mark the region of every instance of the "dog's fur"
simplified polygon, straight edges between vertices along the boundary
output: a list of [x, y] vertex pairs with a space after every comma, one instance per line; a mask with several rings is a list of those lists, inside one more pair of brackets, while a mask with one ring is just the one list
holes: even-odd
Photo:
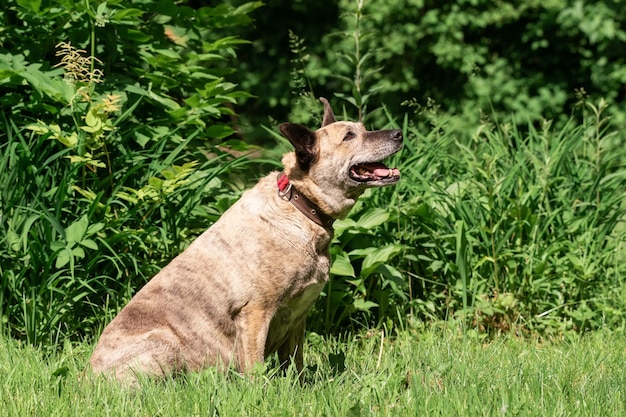
[[[242, 373], [276, 351], [282, 366], [288, 366], [291, 357], [300, 373], [303, 367], [302, 350], [306, 315], [328, 279], [330, 266], [329, 245], [333, 235], [332, 228], [320, 226], [308, 218], [277, 191], [277, 172], [263, 178], [223, 215], [220, 219], [142, 288], [105, 329], [90, 361], [92, 372], [107, 374], [132, 385], [137, 385], [137, 372], [160, 376], [201, 369], [210, 366], [226, 367], [232, 365]], [[336, 121], [329, 103], [322, 98], [325, 106], [323, 126], [314, 133], [301, 125], [286, 123], [279, 127], [296, 149], [283, 157], [284, 171], [291, 185], [315, 204], [324, 213], [336, 219], [345, 217], [359, 196], [368, 187], [392, 184], [399, 180], [399, 172], [374, 163], [397, 152], [402, 147], [402, 133], [398, 130], [368, 132], [361, 123]]]

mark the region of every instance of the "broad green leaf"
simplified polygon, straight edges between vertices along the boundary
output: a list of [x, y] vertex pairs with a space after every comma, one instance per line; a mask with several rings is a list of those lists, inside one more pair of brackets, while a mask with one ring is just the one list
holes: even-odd
[[205, 131], [205, 135], [210, 138], [214, 138], [221, 139], [225, 138], [231, 135], [235, 132], [233, 128], [227, 125], [216, 124], [208, 127]]
[[141, 17], [144, 13], [144, 11], [134, 8], [125, 8], [127, 9], [117, 10], [113, 13], [111, 17], [111, 21], [115, 23], [127, 23], [136, 24], [136, 22], [131, 19], [127, 21], [124, 20], [128, 18], [132, 18]]
[[40, 12], [42, 0], [17, 0], [17, 3], [19, 6], [29, 10], [35, 13], [39, 13]]
[[97, 222], [99, 223], [94, 223], [89, 226], [87, 230], [87, 235], [91, 235], [96, 233], [103, 229], [105, 227], [105, 223], [101, 222]]
[[360, 298], [358, 298], [354, 300], [353, 305], [356, 310], [361, 311], [368, 311], [373, 308], [378, 307], [378, 304], [371, 301], [367, 301]]
[[42, 135], [46, 134], [50, 132], [50, 130], [47, 125], [39, 124], [30, 124], [26, 126], [26, 129], [28, 129], [32, 131], [37, 134]]
[[363, 295], [367, 295], [367, 290], [365, 286], [365, 280], [361, 278], [357, 278], [355, 279], [348, 280], [346, 281], [355, 287], [355, 291]]
[[[72, 185], [72, 189], [74, 190], [87, 199], [91, 201], [95, 200], [97, 196], [94, 192], [90, 190], [86, 190], [76, 185]], [[98, 223], [101, 224], [103, 223]]]
[[333, 275], [341, 276], [356, 277], [355, 272], [353, 267], [347, 255], [343, 253], [337, 254], [331, 267], [330, 272]]
[[83, 246], [93, 250], [97, 250], [98, 248], [96, 242], [90, 239], [85, 239], [79, 242], [82, 246]]
[[17, 253], [20, 249], [20, 241], [19, 236], [15, 231], [11, 230], [10, 229], [7, 233], [6, 239], [7, 247], [11, 250]]
[[79, 220], [73, 223], [65, 229], [65, 237], [68, 242], [80, 242], [83, 238], [88, 227], [88, 220], [87, 215], [83, 215]]
[[77, 258], [84, 258], [85, 256], [85, 252], [83, 248], [78, 246], [72, 249], [72, 255]]
[[355, 249], [349, 252], [349, 255], [353, 258], [361, 258], [371, 254], [372, 253], [378, 250], [378, 248], [376, 247], [372, 246], [360, 249]]
[[145, 148], [146, 145], [152, 138], [139, 132], [135, 132], [135, 141], [143, 148]]
[[150, 177], [148, 180], [148, 185], [156, 190], [160, 190], [163, 186], [164, 181], [156, 177]]
[[36, 124], [30, 124], [26, 126], [26, 128], [33, 131], [38, 134], [43, 134], [52, 133], [55, 137], [61, 134], [61, 128], [56, 124], [47, 124], [40, 120], [38, 120]]
[[72, 255], [71, 251], [68, 249], [63, 249], [57, 256], [55, 264], [55, 267], [58, 269], [63, 267], [67, 264], [68, 264]]
[[91, 154], [87, 153], [86, 153], [84, 157], [78, 156], [79, 155], [75, 155], [65, 156], [73, 163], [81, 163], [91, 165], [95, 167], [101, 168], [105, 168], [106, 166], [104, 163], [98, 160], [92, 158]]
[[345, 218], [345, 219], [336, 220], [333, 226], [335, 233], [335, 238], [337, 238], [341, 236], [345, 232], [357, 226], [357, 224], [353, 219], [349, 218]]
[[92, 133], [95, 133], [100, 132], [102, 129], [101, 122], [99, 122], [99, 125], [91, 126], [80, 126], [80, 130], [81, 129], [86, 132], [94, 134]]
[[387, 210], [382, 208], [376, 208], [376, 207], [366, 211], [359, 219], [357, 222], [357, 225], [365, 229], [371, 229], [384, 223], [389, 219], [389, 214]]
[[96, 14], [99, 16], [103, 16], [107, 14], [107, 2], [105, 1], [98, 5], [97, 9], [96, 10]]
[[161, 96], [151, 91], [147, 92], [148, 97], [149, 97], [166, 107], [175, 110], [180, 108], [179, 104], [173, 100], [169, 98]]
[[176, 60], [181, 59], [180, 55], [174, 51], [169, 49], [154, 49], [153, 52], [169, 58], [174, 59]]
[[96, 116], [94, 107], [88, 111], [86, 116], [85, 117], [85, 122], [88, 126], [93, 127], [95, 127], [101, 125], [102, 123], [101, 119]]
[[235, 9], [234, 14], [246, 15], [250, 13], [256, 9], [263, 6], [264, 4], [265, 3], [259, 1], [253, 2], [252, 1], [243, 4]]
[[54, 241], [50, 243], [50, 247], [52, 251], [57, 251], [65, 248], [66, 246], [67, 245], [63, 242], [59, 241]]
[[76, 146], [78, 142], [78, 136], [76, 132], [72, 132], [71, 134], [67, 136], [63, 135], [59, 135], [57, 139], [66, 146], [71, 148]]
[[[199, 71], [195, 71], [190, 74], [190, 78], [204, 79], [208, 79], [212, 80], [221, 79], [218, 77], [213, 74], [208, 73]], [[227, 60], [224, 56], [218, 54], [210, 53], [198, 54], [198, 59], [202, 61], [219, 60]]]
[[380, 264], [388, 262], [392, 258], [394, 257], [403, 250], [403, 246], [398, 244], [392, 244], [381, 248], [378, 248], [366, 256], [363, 261], [362, 267], [361, 276], [366, 277], [370, 275]]

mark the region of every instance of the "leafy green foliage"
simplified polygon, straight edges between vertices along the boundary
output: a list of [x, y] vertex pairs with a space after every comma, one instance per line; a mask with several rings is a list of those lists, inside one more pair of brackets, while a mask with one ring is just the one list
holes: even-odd
[[403, 176], [400, 185], [371, 192], [361, 200], [349, 219], [338, 222], [333, 277], [311, 323], [322, 323], [319, 329], [336, 331], [350, 326], [350, 321], [367, 325], [403, 326], [410, 315], [430, 319], [458, 318], [469, 328], [485, 334], [502, 331], [529, 332], [554, 332], [624, 325], [625, 254], [624, 195], [626, 173], [612, 141], [616, 134], [604, 117], [606, 102], [596, 105], [584, 100], [580, 105], [584, 114], [581, 122], [573, 120], [562, 128], [554, 128], [547, 121], [538, 129], [531, 123], [524, 132], [509, 124], [484, 123], [479, 126], [467, 143], [458, 140], [443, 117], [425, 138], [405, 120], [405, 151], [394, 159]]
[[0, 134], [0, 316], [12, 335], [36, 344], [48, 343], [61, 336], [85, 336], [99, 329], [113, 311], [164, 264], [181, 251], [190, 240], [214, 220], [234, 201], [245, 185], [238, 174], [250, 159], [233, 156], [249, 154], [250, 148], [234, 142], [236, 153], [225, 140], [234, 133], [232, 105], [246, 95], [225, 78], [233, 72], [234, 49], [244, 41], [230, 35], [231, 28], [251, 22], [246, 15], [260, 4], [252, 2], [237, 8], [224, 5], [194, 10], [166, 0], [151, 4], [137, 0], [102, 2], [65, 2], [10, 1], [0, 12], [0, 19], [6, 23], [0, 33], [0, 100], [3, 127]]
[[[249, 16], [261, 3], [236, 1], [195, 9], [177, 1], [112, 0], [96, 2], [8, 0], [0, 13], [0, 318], [12, 336], [40, 345], [59, 338], [91, 336], [145, 282], [223, 212], [258, 173], [267, 171], [266, 161], [245, 157], [257, 149], [232, 139], [237, 133], [256, 141], [256, 132], [245, 124], [271, 117], [309, 123], [322, 112], [316, 95], [341, 98], [344, 118], [363, 119], [371, 128], [403, 127], [406, 149], [393, 160], [404, 176], [399, 186], [366, 192], [348, 219], [336, 222], [331, 280], [312, 315], [311, 327], [322, 333], [366, 326], [407, 327], [410, 315], [424, 320], [454, 318], [481, 335], [504, 331], [545, 333], [624, 325], [626, 261], [624, 211], [623, 111], [613, 103], [623, 99], [625, 20], [616, 3], [555, 1], [493, 4], [482, 0], [436, 3], [421, 1], [275, 2], [259, 10], [256, 27]], [[253, 49], [236, 35], [246, 28], [253, 34]], [[234, 107], [244, 102], [244, 118], [235, 117]], [[273, 164], [282, 150], [266, 148]], [[274, 140], [279, 135], [267, 128], [262, 133]], [[402, 115], [409, 109], [401, 123], [389, 114]]]
[[[460, 133], [479, 122], [483, 114], [497, 113], [499, 121], [523, 125], [529, 120], [537, 122], [544, 118], [566, 123], [576, 101], [575, 90], [584, 89], [596, 102], [601, 96], [607, 100], [617, 128], [622, 129], [626, 121], [622, 105], [626, 75], [626, 58], [622, 52], [626, 43], [626, 14], [620, 1], [516, 1], [462, 0], [441, 2], [425, 0], [342, 0], [331, 5], [321, 2], [273, 1], [255, 14], [257, 22], [250, 35], [262, 47], [243, 51], [243, 65], [283, 76], [260, 77], [254, 70], [238, 74], [249, 90], [260, 98], [253, 103], [254, 114], [262, 117], [256, 124], [265, 123], [267, 113], [281, 121], [288, 113], [299, 118], [307, 106], [296, 96], [287, 99], [283, 92], [289, 89], [289, 70], [293, 52], [288, 49], [287, 33], [274, 31], [276, 14], [292, 17], [283, 25], [304, 41], [307, 59], [305, 71], [315, 96], [331, 97], [336, 93], [359, 101], [353, 87], [358, 78], [354, 70], [356, 54], [365, 59], [368, 78], [364, 91], [369, 94], [369, 112], [384, 105], [394, 115], [404, 114], [407, 105], [426, 107], [433, 103], [456, 122]], [[386, 121], [382, 112], [368, 115], [373, 124], [380, 125]], [[355, 46], [355, 39], [359, 39], [359, 53]], [[311, 21], [302, 16], [314, 16]]]

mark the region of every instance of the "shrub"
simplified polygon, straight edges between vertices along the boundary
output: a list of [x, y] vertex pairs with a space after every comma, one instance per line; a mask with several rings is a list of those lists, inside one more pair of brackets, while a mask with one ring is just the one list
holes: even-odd
[[[416, 112], [404, 120], [404, 132], [409, 141], [401, 164], [405, 185], [372, 193], [355, 207], [349, 219], [338, 223], [332, 278], [311, 320], [322, 331], [340, 331], [348, 326], [405, 325], [407, 315], [438, 319], [455, 317], [485, 333], [513, 329], [520, 332], [594, 328], [603, 324], [622, 325], [624, 255], [623, 198], [624, 177], [621, 128], [625, 116], [598, 96], [605, 95], [610, 103], [621, 100], [622, 66], [594, 67], [593, 61], [622, 62], [607, 49], [626, 40], [621, 16], [604, 3], [566, 5], [561, 2], [504, 4], [479, 1], [439, 4], [366, 1], [339, 2], [342, 13], [338, 31], [328, 31], [317, 46], [300, 38], [294, 21], [290, 38], [293, 97], [289, 111], [293, 119], [312, 122], [314, 95], [334, 94], [345, 101], [344, 113], [378, 128], [401, 112], [399, 97], [418, 97], [404, 102]], [[272, 62], [285, 64], [278, 51]], [[604, 17], [602, 25], [591, 10]]]
[[0, 12], [0, 21], [6, 22], [0, 34], [0, 103], [2, 110], [0, 141], [0, 316], [12, 335], [36, 344], [48, 343], [61, 336], [72, 337], [90, 335], [141, 285], [232, 203], [245, 185], [240, 174], [250, 159], [234, 156], [250, 150], [239, 142], [221, 140], [233, 135], [232, 106], [246, 94], [225, 78], [232, 72], [235, 47], [244, 41], [228, 35], [232, 27], [249, 23], [248, 13], [260, 4], [250, 2], [236, 9], [226, 5], [194, 10], [166, 0], [154, 4], [133, 0], [98, 3], [65, 1], [43, 4], [37, 1], [10, 1]]
[[406, 140], [405, 150], [395, 159], [403, 176], [400, 185], [372, 192], [358, 204], [349, 219], [338, 222], [331, 282], [319, 304], [312, 323], [320, 323], [320, 330], [336, 331], [350, 327], [350, 322], [368, 325], [405, 326], [408, 316], [429, 320], [455, 318], [483, 334], [505, 331], [545, 333], [624, 325], [624, 299], [626, 264], [623, 193], [626, 174], [615, 146], [616, 133], [605, 119], [606, 103], [593, 104], [583, 100], [580, 105], [584, 113], [579, 121], [573, 119], [560, 129], [546, 121], [539, 128], [530, 122], [522, 132], [513, 125], [487, 121], [479, 125], [467, 144], [458, 140], [445, 117], [435, 116], [433, 130], [424, 137], [405, 118], [403, 126]]

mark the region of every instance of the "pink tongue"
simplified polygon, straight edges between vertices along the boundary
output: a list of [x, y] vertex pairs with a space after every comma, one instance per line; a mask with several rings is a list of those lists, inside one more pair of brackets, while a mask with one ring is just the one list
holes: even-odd
[[391, 169], [385, 168], [376, 168], [373, 172], [374, 175], [378, 177], [398, 176], [400, 171], [396, 168]]

